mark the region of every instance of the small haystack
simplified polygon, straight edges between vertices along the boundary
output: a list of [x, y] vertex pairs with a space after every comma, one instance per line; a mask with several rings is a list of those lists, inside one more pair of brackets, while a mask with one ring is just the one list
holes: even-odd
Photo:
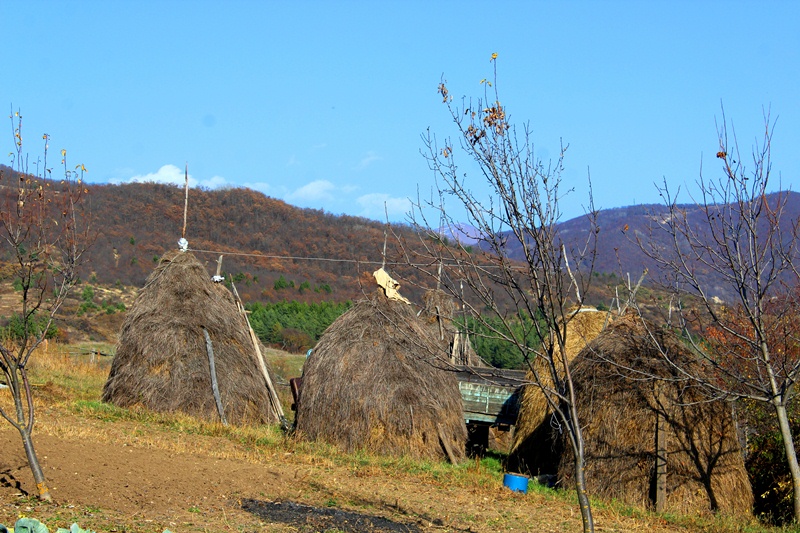
[[296, 431], [304, 439], [326, 441], [348, 451], [363, 449], [380, 454], [405, 455], [422, 458], [442, 458], [451, 453], [454, 460], [463, 459], [467, 435], [458, 384], [454, 373], [445, 369], [446, 355], [426, 324], [420, 321], [409, 305], [397, 300], [389, 300], [381, 288], [368, 298], [357, 303], [326, 330], [304, 366], [302, 386], [297, 404]]
[[[542, 449], [538, 444], [542, 437], [541, 432], [549, 433], [549, 425], [543, 424], [551, 419], [552, 411], [543, 392], [538, 385], [528, 385], [523, 388], [520, 400], [520, 408], [508, 461], [508, 467], [513, 471], [532, 471], [529, 465], [553, 462], [552, 450]], [[605, 311], [600, 311], [593, 307], [585, 306], [573, 312], [567, 325], [566, 350], [566, 357], [568, 364], [593, 340], [598, 337], [611, 321], [611, 315]], [[553, 382], [543, 361], [536, 361], [540, 379], [544, 386], [552, 387]], [[535, 381], [533, 373], [529, 371], [526, 378], [530, 381]], [[533, 471], [534, 475], [541, 472]]]
[[[682, 513], [718, 511], [746, 516], [751, 513], [753, 497], [736, 433], [731, 404], [721, 401], [709, 401], [691, 381], [687, 381], [653, 346], [649, 335], [653, 334], [666, 349], [670, 359], [683, 367], [696, 370], [700, 363], [675, 335], [644, 325], [640, 318], [628, 316], [617, 321], [579, 354], [573, 361], [572, 374], [579, 401], [578, 411], [584, 437], [587, 485], [590, 494], [619, 500], [632, 505], [655, 506], [661, 510]], [[574, 486], [574, 460], [565, 436], [551, 430], [539, 446], [564, 450], [550, 473], [556, 473], [563, 486]]]
[[425, 291], [423, 295], [424, 306], [420, 314], [421, 319], [431, 328], [432, 333], [443, 345], [449, 355], [451, 364], [478, 367], [486, 366], [472, 346], [467, 332], [458, 330], [454, 321], [456, 310], [456, 304], [451, 296], [439, 289]]
[[221, 405], [227, 422], [238, 424], [275, 423], [277, 419], [244, 317], [240, 312], [230, 292], [222, 285], [213, 283], [205, 267], [188, 251], [165, 254], [128, 312], [121, 331], [110, 374], [103, 391], [102, 400], [123, 407], [140, 405], [157, 412], [182, 412], [213, 421], [221, 419], [212, 388], [212, 375], [206, 339], [206, 332], [211, 343]]

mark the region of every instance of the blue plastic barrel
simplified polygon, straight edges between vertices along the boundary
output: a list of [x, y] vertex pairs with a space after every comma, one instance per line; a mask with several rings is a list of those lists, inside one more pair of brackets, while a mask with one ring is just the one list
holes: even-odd
[[508, 473], [504, 475], [503, 482], [504, 486], [508, 488], [513, 491], [527, 493], [528, 486], [529, 480], [528, 476], [517, 474]]

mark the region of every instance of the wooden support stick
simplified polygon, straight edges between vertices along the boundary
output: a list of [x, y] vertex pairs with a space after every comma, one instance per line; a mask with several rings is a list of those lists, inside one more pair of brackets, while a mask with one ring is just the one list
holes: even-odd
[[250, 324], [248, 317], [234, 284], [230, 283], [238, 306], [245, 320], [254, 349], [259, 367], [264, 378], [269, 397], [273, 410], [284, 429], [288, 429], [288, 421], [287, 421], [275, 388], [270, 376], [262, 353], [260, 349], [258, 340], [256, 335]]
[[443, 319], [441, 315], [440, 307], [437, 305], [435, 306], [437, 322], [438, 322], [440, 336], [440, 340], [444, 340], [444, 332]]
[[570, 278], [572, 284], [574, 284], [577, 298], [576, 303], [580, 306], [582, 301], [581, 299], [580, 288], [570, 268], [566, 248], [562, 242], [562, 252], [567, 272]]
[[188, 205], [188, 194], [189, 190], [188, 173], [188, 161], [185, 167], [185, 194], [184, 217], [182, 234], [182, 238], [185, 238], [186, 234], [187, 221]]
[[202, 328], [206, 343], [207, 352], [209, 360], [210, 371], [213, 394], [214, 396], [217, 408], [221, 421], [224, 426], [228, 425], [225, 415], [219, 391], [212, 344], [210, 337], [206, 329]]
[[449, 461], [453, 464], [457, 464], [457, 460], [453, 452], [448, 439], [446, 437], [443, 429], [441, 424], [437, 422], [438, 435], [441, 443], [447, 455]]
[[386, 250], [388, 235], [387, 231], [385, 229], [384, 234], [384, 239], [382, 257], [382, 268], [385, 269], [386, 263]]

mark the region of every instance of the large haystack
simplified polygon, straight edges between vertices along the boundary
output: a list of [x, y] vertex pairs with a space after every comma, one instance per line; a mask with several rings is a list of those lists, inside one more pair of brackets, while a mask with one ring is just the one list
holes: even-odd
[[[536, 385], [528, 385], [523, 388], [520, 400], [520, 407], [507, 467], [518, 472], [530, 470], [530, 463], [539, 464], [553, 462], [553, 450], [543, 449], [537, 444], [542, 438], [540, 433], [549, 431], [549, 426], [543, 424], [551, 419], [552, 411], [540, 386]], [[611, 315], [605, 311], [599, 311], [593, 307], [586, 306], [573, 312], [567, 324], [567, 330], [565, 351], [568, 365], [592, 340], [598, 337], [611, 320]], [[553, 382], [545, 364], [542, 360], [533, 362], [537, 365], [540, 382], [546, 387], [552, 387]], [[535, 381], [533, 373], [529, 371], [527, 377], [528, 381]]]
[[362, 449], [381, 454], [406, 455], [423, 458], [441, 458], [445, 456], [444, 446], [450, 447], [456, 459], [463, 458], [467, 434], [463, 418], [462, 401], [455, 374], [445, 369], [445, 354], [427, 326], [420, 321], [408, 304], [387, 298], [380, 289], [367, 299], [359, 302], [326, 330], [304, 366], [302, 388], [297, 405], [296, 430], [302, 438], [329, 442], [347, 451]]
[[[573, 362], [572, 375], [579, 401], [578, 412], [584, 435], [587, 485], [590, 494], [642, 506], [654, 505], [659, 489], [663, 496], [663, 510], [682, 513], [718, 511], [734, 514], [750, 515], [753, 498], [736, 432], [731, 404], [720, 401], [709, 401], [691, 381], [683, 380], [681, 375], [654, 347], [648, 334], [654, 334], [674, 362], [684, 367], [698, 369], [699, 362], [675, 335], [646, 326], [637, 317], [626, 317], [617, 321], [579, 354]], [[573, 486], [574, 458], [564, 437], [551, 430], [538, 446], [563, 450], [552, 470], [564, 486]]]
[[473, 348], [466, 331], [459, 331], [454, 321], [456, 310], [456, 304], [451, 296], [439, 289], [426, 291], [423, 295], [423, 302], [424, 306], [420, 314], [421, 319], [431, 328], [432, 335], [437, 338], [449, 355], [451, 364], [478, 367], [486, 366]]
[[223, 286], [212, 282], [206, 269], [189, 251], [165, 254], [128, 312], [121, 331], [113, 364], [103, 392], [103, 401], [124, 407], [138, 405], [160, 412], [182, 412], [205, 419], [219, 421], [220, 417], [213, 393], [209, 359], [204, 328], [211, 340], [221, 401], [227, 422], [235, 424], [270, 423], [278, 421], [271, 405], [264, 377], [256, 360], [255, 349], [244, 318], [229, 291]]

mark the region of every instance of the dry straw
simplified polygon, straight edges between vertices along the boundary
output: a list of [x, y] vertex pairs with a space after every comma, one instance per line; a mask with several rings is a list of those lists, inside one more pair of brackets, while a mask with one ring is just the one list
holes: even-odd
[[365, 450], [378, 454], [403, 455], [420, 458], [445, 458], [448, 446], [456, 460], [463, 458], [467, 434], [463, 417], [462, 402], [455, 374], [446, 369], [446, 353], [430, 328], [419, 319], [408, 304], [390, 300], [379, 289], [337, 319], [324, 333], [304, 367], [302, 388], [297, 408], [296, 429], [301, 438], [331, 443], [346, 451]]
[[103, 400], [123, 407], [140, 405], [157, 412], [181, 412], [212, 421], [220, 419], [213, 393], [208, 353], [203, 330], [207, 331], [212, 343], [219, 389], [226, 420], [233, 424], [275, 423], [277, 419], [271, 407], [264, 377], [260, 372], [247, 326], [230, 293], [224, 286], [212, 282], [206, 269], [189, 251], [165, 254], [147, 281], [127, 315], [121, 330], [115, 358], [103, 392]]
[[[592, 494], [634, 505], [649, 506], [655, 503], [660, 483], [666, 495], [662, 510], [684, 514], [715, 511], [744, 515], [751, 514], [753, 497], [736, 431], [731, 404], [723, 401], [711, 401], [654, 347], [653, 338], [663, 347], [672, 362], [691, 371], [698, 371], [701, 363], [673, 333], [653, 328], [634, 316], [625, 316], [614, 323], [576, 356], [571, 367], [585, 443], [587, 490]], [[564, 486], [573, 486], [574, 458], [564, 436], [549, 428], [537, 444], [542, 448], [561, 451], [551, 468]], [[664, 476], [655, 476], [659, 462]]]
[[[549, 432], [549, 423], [553, 418], [553, 412], [541, 387], [553, 389], [553, 381], [550, 375], [550, 371], [543, 360], [539, 359], [533, 362], [536, 367], [541, 385], [528, 385], [523, 388], [520, 400], [520, 409], [508, 463], [509, 468], [516, 471], [528, 471], [531, 465], [552, 462], [552, 450], [542, 448], [537, 443], [542, 437], [541, 432]], [[577, 354], [602, 332], [610, 321], [610, 314], [587, 306], [572, 312], [567, 323], [565, 345], [566, 364], [570, 364]], [[559, 350], [554, 353], [555, 362], [561, 363], [562, 358]], [[529, 371], [526, 378], [535, 383], [534, 373]]]

